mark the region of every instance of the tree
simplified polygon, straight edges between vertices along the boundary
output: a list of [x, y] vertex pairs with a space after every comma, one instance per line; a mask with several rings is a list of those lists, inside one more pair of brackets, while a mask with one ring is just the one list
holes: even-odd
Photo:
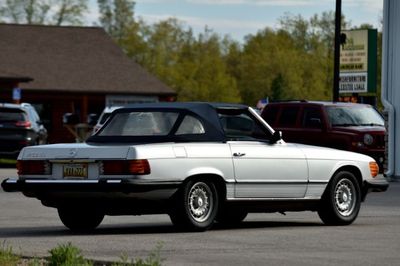
[[135, 2], [132, 0], [98, 0], [98, 3], [100, 15], [99, 19], [102, 26], [118, 43], [127, 35], [127, 33], [134, 23], [134, 10]]
[[[218, 35], [206, 28], [204, 33], [199, 34], [197, 38], [194, 36], [191, 28], [185, 29], [183, 24], [175, 19], [168, 19], [149, 26], [142, 25], [142, 29], [138, 31], [132, 30], [125, 40], [132, 42], [124, 42], [124, 47], [130, 56], [141, 59], [140, 62], [144, 67], [171, 87], [175, 89], [178, 95], [178, 100], [183, 101], [208, 101], [239, 102], [240, 98], [237, 88], [235, 79], [228, 73], [226, 63], [222, 55], [222, 42]], [[141, 50], [142, 56], [131, 47], [137, 47], [140, 42], [138, 35], [145, 44], [145, 48]]]
[[53, 16], [53, 21], [56, 23], [54, 24], [59, 26], [63, 24], [79, 25], [83, 24], [82, 19], [82, 17], [83, 13], [87, 11], [87, 0], [60, 0], [62, 1], [58, 1], [59, 5], [58, 12], [56, 12]]
[[284, 94], [286, 90], [286, 86], [285, 81], [282, 74], [279, 73], [272, 81], [271, 88], [271, 100], [277, 100], [284, 99]]
[[87, 11], [87, 0], [13, 0], [4, 0], [0, 2], [0, 21], [22, 24], [37, 24], [62, 25], [79, 25], [83, 24], [82, 18], [84, 13]]

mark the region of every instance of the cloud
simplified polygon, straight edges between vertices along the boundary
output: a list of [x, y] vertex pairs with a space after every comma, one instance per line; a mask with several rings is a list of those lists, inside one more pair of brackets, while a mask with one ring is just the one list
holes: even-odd
[[[203, 27], [207, 26], [212, 29], [218, 29], [222, 28], [229, 29], [260, 29], [266, 26], [266, 22], [244, 20], [244, 21], [239, 20], [227, 19], [221, 19], [197, 17], [187, 16], [182, 16], [176, 17], [175, 18], [184, 23], [193, 27]], [[154, 23], [174, 17], [168, 14], [160, 15], [155, 15], [148, 14], [140, 16], [145, 21], [150, 23]], [[271, 25], [274, 23], [272, 21]]]
[[346, 6], [351, 7], [359, 7], [365, 10], [366, 11], [373, 13], [376, 13], [377, 10], [383, 10], [383, 0], [346, 0], [343, 4], [346, 8]]
[[320, 5], [324, 3], [329, 3], [333, 1], [329, 0], [319, 0], [317, 4], [315, 0], [186, 0], [187, 2], [195, 4], [212, 5], [239, 5], [262, 6], [311, 6]]
[[[237, 5], [260, 6], [271, 6], [280, 7], [284, 6], [289, 7], [319, 6], [326, 5], [330, 5], [333, 9], [335, 6], [334, 0], [318, 0], [320, 1], [312, 0], [183, 0], [189, 3], [200, 5]], [[347, 0], [342, 2], [342, 7], [358, 7], [368, 11], [375, 11], [383, 8], [383, 0]], [[163, 1], [161, 0], [146, 0], [149, 1]]]

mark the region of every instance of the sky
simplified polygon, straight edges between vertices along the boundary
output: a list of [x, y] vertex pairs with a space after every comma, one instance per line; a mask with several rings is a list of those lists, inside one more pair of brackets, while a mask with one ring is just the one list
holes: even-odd
[[[136, 18], [140, 17], [145, 21], [150, 24], [173, 17], [182, 22], [184, 26], [192, 28], [196, 34], [203, 31], [206, 27], [223, 36], [228, 35], [236, 41], [243, 42], [245, 35], [254, 34], [267, 27], [277, 29], [279, 19], [287, 13], [295, 15], [301, 15], [303, 18], [308, 19], [315, 14], [321, 14], [325, 11], [335, 11], [336, 0], [136, 0], [135, 10], [134, 10]], [[342, 0], [342, 14], [345, 15], [347, 21], [350, 21], [352, 26], [357, 26], [364, 23], [372, 24], [376, 28], [380, 29], [383, 7], [383, 0]], [[97, 0], [89, 0], [89, 9], [88, 20], [92, 22], [97, 21], [98, 17]]]

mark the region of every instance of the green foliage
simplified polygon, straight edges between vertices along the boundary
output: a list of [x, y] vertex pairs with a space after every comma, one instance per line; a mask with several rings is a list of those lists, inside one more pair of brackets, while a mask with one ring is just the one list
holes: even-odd
[[[298, 15], [285, 14], [280, 20], [280, 27], [276, 29], [265, 28], [254, 35], [248, 35], [242, 45], [226, 36], [222, 37], [206, 27], [204, 31], [195, 36], [191, 28], [176, 19], [169, 19], [150, 25], [140, 21], [132, 23], [129, 29], [121, 40], [116, 39], [126, 53], [149, 71], [171, 87], [177, 92], [179, 101], [201, 101], [242, 102], [253, 106], [260, 99], [268, 97], [273, 100], [295, 99], [326, 100], [331, 99], [331, 90], [333, 83], [333, 68], [334, 12], [325, 12], [320, 15], [314, 15], [309, 21]], [[344, 18], [341, 25], [346, 26]]]
[[160, 266], [162, 261], [160, 254], [163, 245], [160, 241], [154, 250], [149, 254], [147, 258], [143, 259], [142, 258], [134, 259], [129, 260], [128, 256], [125, 254], [120, 257], [120, 262], [113, 263], [112, 266]]
[[[23, 259], [13, 253], [12, 247], [7, 246], [4, 241], [0, 248], [0, 266], [16, 266], [20, 265], [37, 266], [47, 265], [50, 266], [92, 266], [94, 263], [84, 258], [81, 254], [81, 250], [70, 243], [65, 244], [61, 244], [49, 251], [50, 255], [46, 260], [38, 258]], [[158, 242], [154, 250], [150, 252], [146, 258], [129, 259], [125, 254], [120, 257], [120, 262], [115, 262], [110, 265], [115, 266], [160, 266], [163, 260], [160, 255], [163, 244], [164, 243]]]
[[0, 247], [0, 265], [5, 266], [12, 266], [17, 265], [19, 260], [20, 260], [20, 257], [14, 254], [13, 253], [12, 247], [6, 245], [5, 240]]
[[152, 73], [171, 87], [175, 89], [178, 94], [178, 100], [183, 101], [206, 101], [237, 102], [241, 101], [235, 78], [230, 74], [223, 51], [224, 45], [228, 47], [230, 42], [226, 39], [222, 39], [216, 34], [206, 28], [198, 37], [194, 37], [191, 29], [185, 29], [185, 26], [176, 19], [168, 19], [149, 26], [142, 21], [132, 25], [129, 32], [120, 43], [125, 52]]
[[127, 35], [128, 31], [134, 24], [134, 10], [135, 2], [132, 0], [97, 0], [99, 8], [100, 16], [99, 20], [104, 29], [114, 38], [119, 42]]
[[[98, 0], [100, 23], [121, 47], [126, 54], [177, 92], [177, 101], [188, 101], [241, 102], [254, 106], [259, 99], [283, 100], [288, 99], [331, 100], [333, 81], [333, 55], [335, 23], [335, 15], [333, 11], [316, 14], [309, 19], [288, 13], [281, 17], [277, 29], [265, 28], [253, 35], [248, 35], [243, 43], [239, 43], [226, 36], [220, 36], [207, 27], [196, 36], [192, 29], [179, 20], [171, 18], [150, 25], [139, 19], [135, 20], [134, 15], [135, 0]], [[61, 25], [65, 23], [72, 24], [80, 24], [83, 13], [87, 10], [87, 0], [0, 0], [0, 21], [19, 23], [52, 24]], [[382, 33], [378, 33], [378, 62], [380, 62]], [[381, 67], [378, 63], [378, 96], [380, 91]], [[351, 27], [342, 16], [342, 30]], [[370, 28], [370, 25], [364, 24], [359, 28]]]
[[78, 265], [81, 266], [92, 265], [92, 263], [85, 259], [84, 258], [81, 254], [81, 250], [70, 243], [66, 243], [68, 244], [62, 244], [58, 245], [58, 247], [51, 249], [49, 252], [51, 256], [48, 259], [48, 265], [51, 266], [74, 266]]

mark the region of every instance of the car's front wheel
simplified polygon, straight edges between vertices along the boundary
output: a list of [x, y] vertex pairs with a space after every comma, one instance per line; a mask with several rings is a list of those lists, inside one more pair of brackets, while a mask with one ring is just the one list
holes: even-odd
[[81, 232], [93, 230], [101, 223], [104, 217], [104, 213], [94, 209], [86, 208], [61, 207], [60, 207], [58, 209], [58, 213], [61, 220], [64, 225], [71, 230], [77, 232]]
[[173, 208], [170, 213], [172, 223], [182, 229], [193, 231], [203, 231], [208, 229], [212, 226], [218, 210], [219, 201], [216, 186], [211, 182], [200, 180], [190, 180], [185, 185], [178, 193], [174, 199], [176, 208]]
[[321, 200], [321, 204], [318, 211], [319, 216], [324, 223], [328, 225], [347, 225], [352, 223], [357, 217], [360, 209], [361, 199], [360, 187], [355, 176], [351, 172], [345, 171], [340, 171], [332, 179], [325, 192]]

